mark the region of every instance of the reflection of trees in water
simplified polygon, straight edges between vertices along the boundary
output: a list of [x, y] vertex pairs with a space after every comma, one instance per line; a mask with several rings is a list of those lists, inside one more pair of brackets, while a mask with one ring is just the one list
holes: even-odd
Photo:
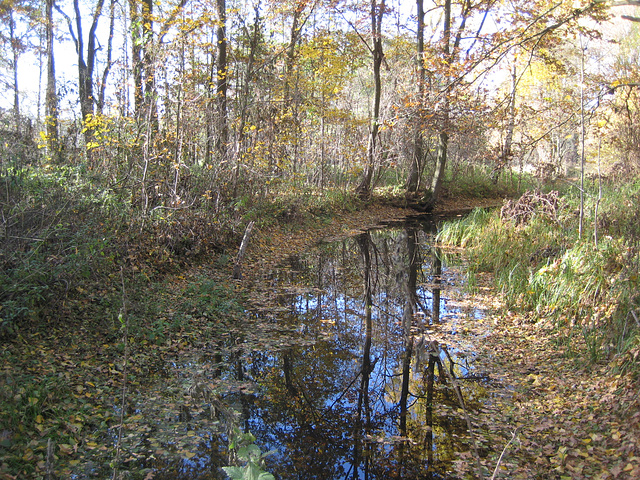
[[[455, 452], [469, 448], [459, 443], [465, 436], [464, 420], [455, 414], [458, 404], [450, 385], [444, 384], [441, 357], [427, 355], [422, 362], [414, 361], [417, 353], [424, 352], [426, 327], [438, 323], [440, 315], [440, 292], [443, 267], [440, 254], [430, 245], [424, 230], [409, 227], [402, 230], [366, 233], [355, 238], [324, 245], [312, 254], [290, 260], [287, 269], [271, 279], [271, 288], [279, 293], [279, 303], [288, 313], [275, 315], [279, 328], [298, 332], [306, 342], [273, 351], [255, 351], [247, 358], [245, 368], [261, 388], [252, 405], [248, 426], [264, 448], [279, 450], [270, 463], [272, 471], [282, 478], [439, 478], [451, 470]], [[237, 379], [246, 378], [242, 370], [236, 369]], [[460, 367], [453, 365], [453, 372], [461, 377]], [[474, 387], [465, 384], [463, 391]]]

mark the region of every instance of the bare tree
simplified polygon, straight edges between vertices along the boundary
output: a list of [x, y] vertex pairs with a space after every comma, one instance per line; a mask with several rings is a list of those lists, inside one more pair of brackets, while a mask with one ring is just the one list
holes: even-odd
[[384, 56], [382, 42], [382, 23], [385, 11], [385, 0], [382, 0], [379, 4], [376, 0], [372, 0], [370, 12], [372, 45], [371, 50], [373, 62], [374, 90], [373, 109], [373, 117], [371, 121], [367, 152], [367, 161], [362, 179], [355, 192], [362, 198], [368, 198], [371, 194], [372, 180], [379, 148], [380, 108], [382, 88], [381, 75], [381, 68]]

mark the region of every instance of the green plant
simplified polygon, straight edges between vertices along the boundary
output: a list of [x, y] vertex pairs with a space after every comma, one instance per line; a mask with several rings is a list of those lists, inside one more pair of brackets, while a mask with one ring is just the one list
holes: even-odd
[[275, 480], [275, 477], [264, 469], [264, 459], [276, 451], [271, 451], [262, 454], [261, 449], [254, 443], [256, 439], [254, 435], [249, 432], [247, 433], [242, 432], [237, 426], [234, 426], [230, 435], [229, 449], [233, 458], [235, 459], [233, 463], [241, 463], [241, 466], [226, 466], [222, 468], [232, 480]]
[[488, 209], [474, 208], [471, 213], [458, 220], [444, 223], [439, 229], [436, 237], [436, 241], [444, 244], [465, 247], [471, 244], [474, 239], [481, 237], [491, 218], [491, 213]]
[[[603, 196], [603, 218], [598, 220], [592, 215], [594, 198], [588, 196], [583, 234], [578, 236], [577, 197], [574, 192], [566, 192], [556, 218], [535, 214], [526, 223], [517, 226], [508, 221], [502, 221], [497, 211], [491, 213], [475, 211], [463, 219], [444, 224], [437, 236], [438, 242], [466, 247], [471, 278], [479, 270], [493, 273], [496, 286], [502, 293], [507, 309], [535, 312], [538, 318], [555, 321], [559, 338], [581, 340], [576, 343], [570, 341], [563, 345], [567, 354], [574, 354], [593, 362], [601, 360], [603, 355], [614, 354], [629, 358], [625, 353], [634, 345], [636, 321], [630, 321], [630, 311], [637, 307], [640, 265], [635, 228], [629, 220], [637, 215], [640, 207], [632, 193], [637, 191], [637, 185], [619, 187], [631, 196], [624, 199], [612, 191], [609, 197]], [[598, 244], [595, 244], [593, 224], [597, 221], [600, 226]], [[628, 210], [619, 208], [620, 202], [629, 206]], [[587, 349], [584, 353], [578, 354], [579, 349]]]

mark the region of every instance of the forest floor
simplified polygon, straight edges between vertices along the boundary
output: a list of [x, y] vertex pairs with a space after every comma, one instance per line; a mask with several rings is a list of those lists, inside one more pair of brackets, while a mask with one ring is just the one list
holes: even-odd
[[[594, 363], [589, 362], [589, 348], [582, 335], [570, 334], [532, 313], [526, 315], [503, 310], [499, 296], [489, 287], [481, 287], [471, 301], [494, 307], [494, 314], [489, 316], [491, 332], [475, 332], [476, 363], [492, 380], [490, 388], [493, 401], [481, 411], [472, 413], [472, 421], [484, 431], [496, 432], [495, 440], [483, 439], [496, 454], [505, 451], [494, 478], [524, 479], [640, 479], [640, 399], [638, 395], [638, 383], [628, 376], [617, 374], [614, 364], [606, 362]], [[497, 464], [485, 464], [492, 472]], [[469, 326], [469, 333], [474, 336], [474, 326]]]
[[[640, 479], [640, 404], [637, 384], [628, 376], [616, 374], [613, 364], [587, 362], [588, 348], [580, 338], [563, 338], [564, 334], [540, 318], [509, 313], [490, 315], [491, 332], [479, 335], [470, 324], [467, 330], [478, 350], [477, 363], [494, 381], [488, 387], [494, 400], [470, 419], [479, 430], [492, 433], [477, 440], [491, 452], [484, 465], [492, 473], [498, 456], [504, 450], [495, 478], [526, 479]], [[0, 480], [23, 478], [46, 478], [47, 470], [53, 468], [60, 479], [84, 465], [90, 470], [92, 458], [112, 456], [112, 446], [101, 444], [94, 433], [107, 429], [115, 436], [123, 365], [123, 346], [114, 321], [110, 336], [81, 326], [52, 325], [48, 332], [26, 330], [1, 348], [0, 401], [5, 410], [0, 438]], [[416, 213], [392, 206], [377, 204], [363, 211], [345, 213], [323, 223], [302, 228], [290, 224], [255, 231], [243, 266], [243, 281], [232, 283], [230, 266], [196, 265], [166, 280], [163, 292], [165, 313], [155, 321], [160, 325], [171, 322], [172, 311], [182, 306], [194, 310], [199, 307], [180, 297], [195, 279], [214, 274], [216, 282], [246, 294], [254, 276], [292, 254], [305, 251], [320, 239], [348, 235]], [[141, 337], [131, 346], [129, 372], [131, 392], [159, 373], [155, 371], [157, 360], [181, 354], [214, 334], [217, 326], [199, 313], [163, 342]], [[434, 214], [451, 215], [478, 206], [499, 206], [500, 201], [457, 200], [443, 204]], [[500, 310], [500, 298], [486, 284], [472, 300]], [[131, 415], [124, 434], [143, 428], [138, 414]], [[473, 462], [462, 457], [458, 473], [473, 476]], [[87, 300], [73, 308], [91, 311], [94, 293], [87, 291]], [[47, 454], [47, 437], [55, 437], [54, 452]]]

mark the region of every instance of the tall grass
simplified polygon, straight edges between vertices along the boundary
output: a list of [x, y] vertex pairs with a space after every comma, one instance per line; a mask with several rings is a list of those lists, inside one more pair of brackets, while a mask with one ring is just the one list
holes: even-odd
[[[439, 232], [437, 239], [440, 243], [467, 247], [471, 274], [482, 271], [493, 272], [497, 290], [503, 295], [506, 308], [536, 313], [539, 318], [553, 321], [557, 328], [576, 330], [572, 335], [584, 336], [592, 360], [607, 358], [612, 354], [628, 359], [621, 362], [627, 368], [639, 349], [637, 337], [640, 325], [634, 318], [640, 317], [640, 293], [638, 280], [640, 269], [640, 182], [621, 185], [607, 185], [600, 203], [598, 219], [594, 217], [596, 195], [587, 195], [583, 234], [578, 236], [578, 195], [570, 190], [563, 195], [560, 210], [554, 219], [540, 212], [524, 225], [517, 226], [510, 222], [501, 220], [499, 211], [476, 210], [464, 219], [446, 223]], [[594, 236], [596, 222], [597, 222], [598, 242]]]

